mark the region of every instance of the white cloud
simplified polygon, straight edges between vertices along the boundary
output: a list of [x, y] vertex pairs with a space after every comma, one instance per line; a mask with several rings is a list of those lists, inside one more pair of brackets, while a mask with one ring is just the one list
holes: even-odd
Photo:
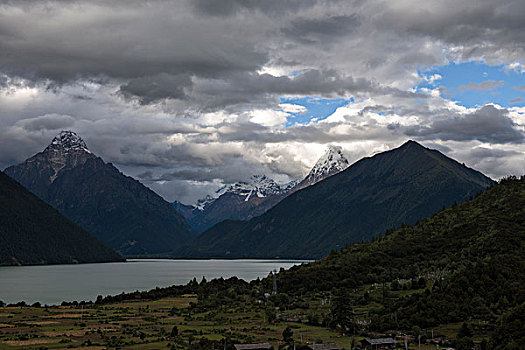
[[279, 104], [279, 106], [284, 112], [291, 113], [295, 113], [300, 114], [298, 113], [303, 113], [307, 112], [307, 108], [305, 106], [294, 104], [286, 103], [283, 103]]
[[512, 62], [512, 63], [505, 65], [505, 70], [508, 71], [512, 71], [520, 73], [525, 73], [525, 65], [519, 62]]
[[[477, 109], [463, 107], [433, 87], [414, 94], [414, 86], [424, 80], [437, 86], [442, 76], [424, 74], [426, 68], [451, 62], [480, 61], [502, 64], [509, 70], [524, 73], [525, 51], [523, 39], [525, 10], [521, 1], [406, 1], [328, 2], [324, 1], [232, 2], [230, 6], [184, 0], [176, 3], [106, 0], [91, 2], [48, 1], [45, 6], [36, 1], [8, 2], [0, 7], [0, 74], [0, 165], [4, 167], [20, 161], [46, 147], [56, 132], [55, 128], [72, 128], [85, 138], [90, 149], [134, 177], [148, 172], [160, 180], [146, 182], [169, 199], [193, 200], [222, 183], [244, 179], [260, 171], [280, 180], [303, 176], [329, 143], [342, 145], [353, 160], [397, 146], [414, 136], [420, 142], [452, 151], [448, 154], [494, 177], [523, 170], [524, 145], [518, 141], [519, 131], [525, 132], [525, 114], [521, 106], [501, 112], [513, 122], [503, 127], [487, 116], [493, 129], [459, 130], [450, 127], [450, 122], [474, 115]], [[354, 102], [339, 108], [326, 119], [286, 128], [287, 119], [307, 111], [304, 106], [281, 102], [281, 97], [353, 98]], [[502, 131], [513, 137], [513, 143], [503, 143]], [[418, 125], [420, 133], [406, 135]], [[439, 125], [440, 134], [427, 129]], [[492, 83], [471, 88], [491, 88]], [[470, 139], [458, 141], [462, 133]]]
[[281, 125], [287, 122], [287, 118], [291, 115], [285, 112], [276, 110], [255, 110], [250, 112], [251, 117], [249, 120], [253, 123], [259, 124], [265, 126], [274, 126]]

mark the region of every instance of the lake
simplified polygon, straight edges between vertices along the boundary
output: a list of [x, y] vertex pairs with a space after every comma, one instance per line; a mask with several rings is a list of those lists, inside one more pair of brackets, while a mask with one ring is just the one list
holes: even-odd
[[234, 275], [247, 281], [266, 276], [275, 269], [287, 268], [306, 261], [278, 260], [181, 260], [155, 259], [131, 259], [127, 262], [91, 264], [33, 266], [0, 267], [0, 300], [9, 303], [15, 303], [21, 301], [31, 304], [38, 301], [43, 305], [59, 304], [63, 301], [95, 300], [98, 295], [115, 295], [123, 292], [142, 291], [153, 289], [157, 287], [185, 284], [195, 277], [199, 282], [203, 276], [208, 280], [220, 277], [228, 278]]

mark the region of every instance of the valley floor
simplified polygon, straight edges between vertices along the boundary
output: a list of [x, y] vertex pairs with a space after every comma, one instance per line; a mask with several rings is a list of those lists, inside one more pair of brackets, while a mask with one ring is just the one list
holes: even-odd
[[[254, 299], [248, 296], [240, 296], [237, 301], [213, 308], [199, 307], [198, 297], [194, 293], [180, 296], [147, 301], [133, 300], [112, 303], [45, 307], [13, 306], [0, 308], [0, 349], [197, 349], [232, 349], [233, 343], [248, 343], [269, 342], [275, 349], [294, 348], [283, 341], [283, 332], [288, 326], [292, 331], [295, 344], [334, 342], [347, 349], [366, 337], [395, 336], [395, 332], [387, 334], [368, 333], [365, 329], [356, 337], [340, 336], [338, 331], [320, 325], [323, 316], [330, 311], [329, 300], [323, 294], [295, 301], [289, 310], [269, 309], [265, 301]], [[429, 338], [422, 343], [421, 349], [436, 349], [437, 342], [455, 338], [461, 324], [450, 324], [422, 331]], [[354, 311], [364, 317], [375, 304], [371, 303]], [[409, 336], [409, 349], [417, 349], [417, 340]], [[404, 336], [399, 333], [398, 346], [404, 348]], [[474, 340], [480, 341], [487, 335], [475, 333]], [[433, 332], [435, 343], [431, 338]]]

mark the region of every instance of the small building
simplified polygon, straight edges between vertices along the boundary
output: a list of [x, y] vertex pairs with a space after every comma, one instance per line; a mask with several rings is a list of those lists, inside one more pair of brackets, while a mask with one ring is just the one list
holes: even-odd
[[267, 350], [271, 349], [271, 345], [268, 343], [256, 343], [252, 344], [234, 344], [235, 349], [238, 350]]
[[395, 340], [391, 338], [378, 338], [376, 339], [363, 339], [361, 342], [363, 349], [369, 349], [373, 350], [378, 349], [396, 349], [397, 344]]
[[313, 343], [315, 344], [309, 344], [303, 345], [296, 350], [342, 350], [341, 346], [335, 343], [321, 343], [317, 344]]

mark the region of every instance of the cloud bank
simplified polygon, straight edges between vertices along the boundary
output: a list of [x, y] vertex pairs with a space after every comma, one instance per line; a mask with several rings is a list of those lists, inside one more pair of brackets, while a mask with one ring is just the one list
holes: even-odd
[[[501, 65], [524, 75], [525, 49], [525, 3], [517, 1], [442, 1], [427, 3], [412, 1], [339, 1], [335, 0], [243, 1], [172, 1], [64, 0], [60, 1], [0, 1], [0, 167], [19, 162], [42, 149], [60, 129], [73, 129], [82, 135], [91, 149], [126, 173], [139, 178], [169, 200], [191, 202], [224, 183], [244, 180], [254, 173], [265, 173], [281, 182], [303, 176], [328, 144], [342, 145], [352, 160], [397, 146], [410, 137], [440, 150], [493, 177], [522, 173], [525, 168], [524, 107], [504, 107], [484, 102], [474, 108], [466, 108], [440, 94], [439, 78], [422, 75], [427, 67], [470, 61]], [[305, 123], [294, 123], [294, 113], [305, 113], [304, 106], [282, 103], [282, 99], [291, 97], [345, 98], [351, 101], [326, 118], [315, 118]], [[463, 91], [493, 91], [506, 82], [492, 79], [477, 84], [465, 79], [459, 89]], [[426, 80], [436, 88], [416, 89], [418, 84]]]

